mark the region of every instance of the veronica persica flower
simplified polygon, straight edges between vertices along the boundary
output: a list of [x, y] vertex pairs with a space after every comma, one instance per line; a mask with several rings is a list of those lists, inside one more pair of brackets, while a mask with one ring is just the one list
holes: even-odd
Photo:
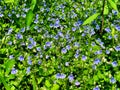
[[112, 64], [113, 67], [116, 67], [118, 65], [117, 62], [118, 61], [113, 61]]
[[12, 69], [11, 74], [15, 74], [19, 71], [17, 69], [13, 68]]
[[110, 80], [110, 83], [114, 84], [115, 82], [116, 84], [116, 81], [114, 77], [113, 76]]
[[97, 85], [94, 89], [93, 87], [93, 90], [100, 90], [100, 89]]

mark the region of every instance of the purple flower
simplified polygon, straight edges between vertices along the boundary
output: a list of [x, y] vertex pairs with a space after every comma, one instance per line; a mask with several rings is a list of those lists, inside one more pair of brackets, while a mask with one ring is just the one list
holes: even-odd
[[11, 74], [15, 74], [19, 71], [17, 69], [13, 68], [12, 69]]
[[0, 17], [3, 17], [4, 15], [0, 13]]
[[113, 61], [112, 64], [113, 67], [116, 67], [117, 65], [117, 61]]
[[98, 31], [100, 28], [100, 27], [97, 23], [96, 28]]
[[114, 84], [115, 82], [116, 84], [116, 81], [114, 77], [113, 76], [110, 80], [110, 83]]
[[68, 77], [68, 78], [71, 83], [74, 79], [73, 73], [72, 75], [71, 73]]
[[67, 50], [64, 48], [63, 47], [61, 51], [63, 54], [67, 53]]
[[18, 60], [23, 61], [24, 59], [24, 57], [22, 55], [18, 57]]
[[100, 58], [99, 60], [98, 58], [94, 60], [94, 64], [99, 64], [100, 62]]
[[100, 90], [100, 89], [97, 85], [94, 89], [93, 87], [93, 90]]

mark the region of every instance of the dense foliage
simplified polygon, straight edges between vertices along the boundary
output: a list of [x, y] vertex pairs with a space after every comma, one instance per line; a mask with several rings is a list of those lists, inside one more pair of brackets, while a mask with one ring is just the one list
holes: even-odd
[[120, 53], [120, 13], [119, 15], [120, 1], [118, 0], [106, 0], [105, 8], [103, 13], [104, 17], [104, 21], [103, 32], [100, 34], [101, 25], [103, 18], [101, 14], [103, 9], [103, 0], [42, 0], [0, 0], [0, 90], [53, 90], [120, 90]]

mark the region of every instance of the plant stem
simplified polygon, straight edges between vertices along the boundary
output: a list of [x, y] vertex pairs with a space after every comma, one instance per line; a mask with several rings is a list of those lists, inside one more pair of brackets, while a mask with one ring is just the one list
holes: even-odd
[[101, 35], [103, 31], [104, 21], [104, 13], [105, 1], [107, 0], [103, 0], [103, 4], [102, 11], [102, 19], [100, 29], [100, 33]]

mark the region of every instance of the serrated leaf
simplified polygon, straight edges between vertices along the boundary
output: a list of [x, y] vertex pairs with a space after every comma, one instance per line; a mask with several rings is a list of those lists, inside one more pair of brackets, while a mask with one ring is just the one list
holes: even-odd
[[107, 15], [109, 12], [108, 5], [106, 4], [104, 8], [104, 15]]
[[88, 24], [95, 20], [100, 14], [101, 13], [97, 13], [95, 14], [94, 14], [86, 19], [83, 24], [84, 25]]
[[26, 18], [26, 26], [30, 26], [33, 20], [33, 17], [34, 15], [31, 9], [30, 11], [28, 11]]
[[117, 7], [116, 3], [111, 0], [108, 0], [109, 3], [113, 9], [118, 10]]

